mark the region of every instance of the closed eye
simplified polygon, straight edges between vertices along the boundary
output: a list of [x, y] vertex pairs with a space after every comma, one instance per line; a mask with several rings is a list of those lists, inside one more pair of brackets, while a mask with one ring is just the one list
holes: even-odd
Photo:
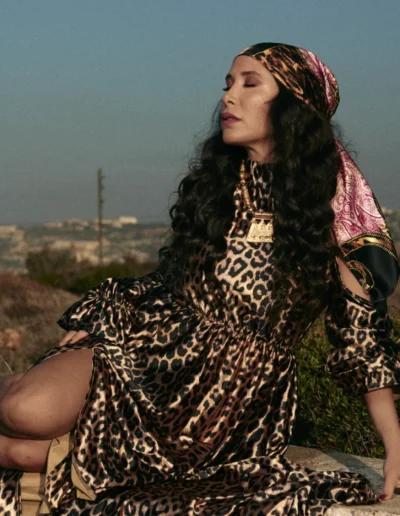
[[[258, 85], [252, 84], [245, 84], [244, 87], [254, 87]], [[221, 89], [224, 91], [229, 91], [230, 87], [226, 87]]]

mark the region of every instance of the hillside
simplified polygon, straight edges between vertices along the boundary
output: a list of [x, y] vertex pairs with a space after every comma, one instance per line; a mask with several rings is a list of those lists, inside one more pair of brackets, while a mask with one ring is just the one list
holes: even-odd
[[73, 303], [79, 298], [75, 295], [16, 276], [2, 274], [0, 278], [0, 334], [3, 346], [0, 350], [0, 377], [7, 375], [10, 371], [4, 362], [5, 360], [13, 372], [22, 372], [45, 351], [56, 344], [65, 333], [56, 323], [61, 314]]

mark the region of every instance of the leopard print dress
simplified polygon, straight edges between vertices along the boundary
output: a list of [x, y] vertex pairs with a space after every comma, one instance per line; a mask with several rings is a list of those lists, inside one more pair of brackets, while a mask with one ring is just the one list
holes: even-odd
[[[293, 429], [297, 404], [297, 374], [294, 350], [313, 320], [305, 320], [302, 315], [308, 292], [299, 290], [281, 313], [279, 324], [271, 329], [266, 323], [266, 312], [271, 303], [271, 284], [273, 243], [251, 243], [244, 239], [249, 221], [238, 186], [234, 192], [235, 215], [227, 237], [227, 252], [215, 269], [218, 282], [207, 281], [202, 266], [211, 248], [206, 244], [198, 250], [196, 271], [186, 277], [185, 297], [166, 290], [161, 273], [155, 271], [141, 278], [108, 279], [67, 310], [58, 323], [66, 330], [86, 330], [91, 336], [81, 342], [49, 350], [39, 362], [57, 354], [87, 347], [93, 350], [92, 374], [85, 403], [72, 432], [73, 447], [46, 477], [45, 493], [53, 515], [183, 515], [187, 516], [244, 515], [323, 515], [332, 504], [363, 504], [380, 503], [365, 476], [355, 472], [329, 471], [317, 472], [288, 460], [285, 455]], [[327, 358], [326, 371], [351, 394], [400, 383], [400, 364], [388, 335], [391, 323], [387, 314], [379, 314], [371, 303], [348, 290], [336, 277], [337, 287], [327, 307], [325, 323], [333, 348]], [[0, 475], [1, 515], [21, 515], [19, 488], [20, 472], [5, 470]], [[272, 165], [262, 172], [256, 162], [249, 162], [253, 181], [249, 188], [254, 208], [268, 210], [271, 193]], [[80, 496], [72, 480], [77, 477], [85, 484], [86, 496]]]

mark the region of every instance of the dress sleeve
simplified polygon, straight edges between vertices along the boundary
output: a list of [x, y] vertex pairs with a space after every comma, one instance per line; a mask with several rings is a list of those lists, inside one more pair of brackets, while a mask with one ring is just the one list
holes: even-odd
[[325, 369], [336, 383], [349, 395], [358, 396], [372, 390], [390, 386], [395, 393], [400, 393], [400, 363], [399, 359], [400, 343], [391, 339], [390, 335], [393, 325], [386, 308], [386, 302], [378, 307], [368, 300], [358, 295], [343, 284], [336, 260], [334, 260], [334, 284], [325, 315], [325, 326], [328, 338], [333, 348], [328, 354]]
[[130, 333], [135, 322], [139, 298], [153, 286], [161, 286], [160, 274], [155, 271], [140, 278], [107, 278], [104, 282], [88, 291], [84, 297], [68, 308], [57, 322], [60, 327], [67, 331], [76, 330], [83, 330], [94, 336], [107, 339], [114, 343], [122, 345]]

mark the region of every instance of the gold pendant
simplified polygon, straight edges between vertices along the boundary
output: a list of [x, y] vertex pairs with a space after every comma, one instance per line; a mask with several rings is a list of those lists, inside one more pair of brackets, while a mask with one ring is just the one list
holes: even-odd
[[261, 212], [263, 213], [255, 213], [254, 217], [251, 222], [249, 230], [245, 239], [250, 242], [256, 242], [269, 243], [273, 242], [273, 214], [271, 213]]

